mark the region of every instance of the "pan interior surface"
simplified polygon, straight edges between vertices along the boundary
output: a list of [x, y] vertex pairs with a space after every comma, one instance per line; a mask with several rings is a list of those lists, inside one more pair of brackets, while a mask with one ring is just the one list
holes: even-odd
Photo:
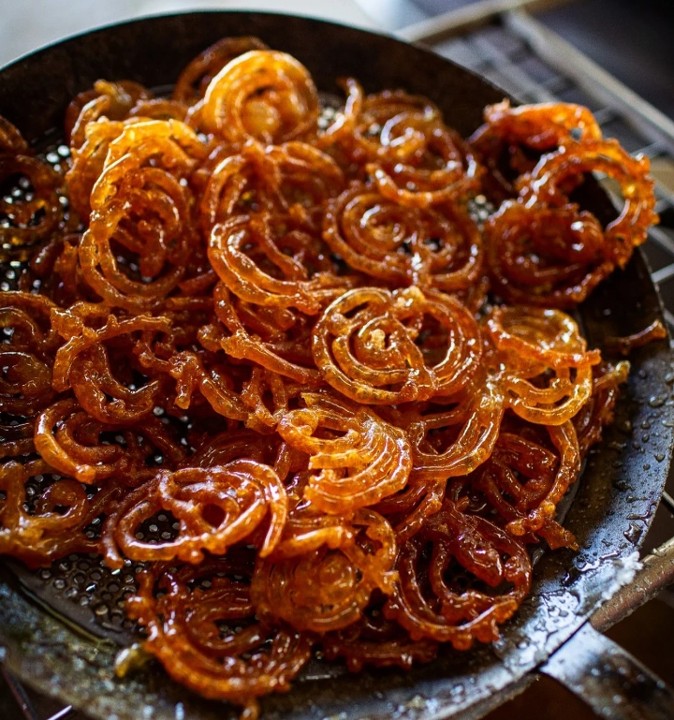
[[[674, 435], [672, 355], [666, 342], [659, 340], [635, 351], [630, 357], [632, 373], [601, 446], [591, 454], [565, 523], [577, 538], [582, 550], [546, 553], [537, 564], [533, 591], [495, 645], [461, 653], [445, 651], [434, 663], [406, 672], [391, 670], [352, 675], [314, 660], [289, 693], [262, 700], [262, 717], [307, 719], [408, 718], [478, 717], [516, 691], [528, 674], [577, 630], [599, 604], [629, 580], [636, 567], [638, 553], [665, 484]], [[0, 113], [16, 124], [35, 145], [59, 162], [60, 124], [68, 101], [99, 78], [136, 80], [154, 88], [167, 87], [187, 61], [211, 43], [227, 35], [252, 35], [295, 56], [310, 70], [321, 92], [334, 93], [336, 77], [355, 76], [371, 91], [395, 87], [430, 97], [443, 111], [447, 122], [465, 135], [480, 124], [483, 106], [501, 100], [504, 93], [476, 76], [435, 55], [384, 36], [324, 22], [273, 14], [222, 12], [157, 17], [107, 28], [69, 40], [30, 56], [0, 71]], [[99, 718], [195, 718], [237, 717], [237, 710], [202, 699], [169, 681], [163, 672], [150, 664], [118, 680], [113, 666], [120, 650], [134, 638], [134, 628], [121, 612], [125, 597], [135, 586], [133, 565], [112, 573], [90, 558], [72, 556], [34, 573], [7, 561], [0, 586], [0, 635], [8, 668], [24, 680]], [[627, 267], [607, 280], [579, 310], [590, 344], [601, 347], [606, 338], [633, 333], [663, 314], [642, 256], [637, 252]], [[611, 209], [602, 193], [594, 193], [591, 200], [600, 216], [610, 217]], [[10, 289], [17, 268], [5, 265], [2, 278]]]

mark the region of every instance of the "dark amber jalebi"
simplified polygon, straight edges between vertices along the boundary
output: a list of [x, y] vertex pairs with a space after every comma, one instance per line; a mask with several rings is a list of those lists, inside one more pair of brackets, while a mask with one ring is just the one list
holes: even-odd
[[[251, 37], [223, 39], [196, 57], [179, 75], [172, 97], [158, 97], [137, 82], [104, 78], [74, 98], [64, 120], [71, 156], [58, 171], [37, 156], [14, 126], [0, 118], [0, 180], [16, 180], [29, 192], [0, 204], [0, 239], [8, 258], [29, 258], [14, 291], [0, 292], [0, 551], [37, 567], [74, 552], [98, 554], [113, 569], [134, 562], [143, 567], [127, 613], [145, 629], [144, 645], [174, 679], [206, 697], [232, 702], [253, 720], [260, 695], [288, 689], [315, 649], [353, 669], [429, 663], [443, 643], [463, 651], [477, 642], [492, 642], [531, 589], [531, 546], [576, 548], [575, 537], [559, 523], [557, 508], [608, 422], [630, 366], [588, 347], [569, 311], [616, 267], [623, 267], [655, 218], [648, 164], [603, 137], [589, 110], [568, 103], [515, 107], [506, 102], [485, 109], [485, 123], [466, 141], [457, 135], [431, 100], [397, 88], [367, 94], [355, 77], [341, 80], [343, 106], [323, 109], [311, 74], [298, 60]], [[595, 170], [616, 181], [623, 205], [608, 223], [580, 204], [579, 185]], [[610, 343], [620, 355], [662, 333], [655, 326]], [[477, 222], [469, 210], [479, 194], [494, 203], [487, 221]]]

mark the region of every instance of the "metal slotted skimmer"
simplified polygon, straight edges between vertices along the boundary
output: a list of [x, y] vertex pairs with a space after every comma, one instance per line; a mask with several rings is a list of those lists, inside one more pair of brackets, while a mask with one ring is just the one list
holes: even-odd
[[[574, 672], [590, 676], [613, 661], [633, 683], [597, 689], [596, 705], [615, 702], [615, 718], [633, 717], [620, 712], [627, 706], [642, 708], [646, 717], [663, 720], [672, 716], [674, 696], [585, 623], [594, 611], [633, 577], [638, 565], [638, 550], [662, 494], [674, 435], [672, 356], [667, 342], [656, 342], [633, 353], [631, 378], [601, 448], [592, 454], [565, 523], [578, 539], [581, 551], [545, 553], [536, 564], [534, 590], [496, 644], [465, 653], [443, 652], [435, 663], [406, 672], [396, 670], [351, 674], [314, 660], [289, 693], [262, 699], [264, 719], [341, 720], [400, 718], [426, 720], [454, 717], [477, 718], [526, 687], [540, 667], [561, 678], [575, 656]], [[367, 91], [398, 86], [430, 97], [439, 104], [449, 122], [465, 135], [479, 124], [483, 105], [500, 100], [504, 93], [469, 72], [429, 52], [383, 36], [309, 19], [258, 13], [197, 13], [153, 18], [104, 29], [64, 42], [28, 57], [0, 72], [0, 109], [53, 163], [63, 162], [66, 152], [55, 133], [69, 99], [99, 78], [138, 80], [150, 87], [166, 87], [188, 60], [209, 44], [226, 35], [256, 35], [273, 47], [292, 53], [310, 69], [320, 90], [334, 92], [337, 77], [352, 75], [362, 80]], [[130, 564], [115, 572], [105, 569], [92, 557], [70, 556], [34, 573], [9, 561], [3, 565], [0, 580], [0, 640], [6, 669], [33, 687], [102, 719], [205, 720], [237, 716], [236, 709], [200, 698], [172, 682], [155, 664], [131, 671], [122, 680], [115, 677], [114, 662], [119, 651], [138, 637], [123, 611], [124, 600], [135, 589], [135, 567]], [[663, 314], [644, 261], [638, 252], [625, 271], [608, 280], [580, 311], [591, 344], [601, 346], [603, 338], [634, 332]], [[174, 531], [170, 517], [159, 515], [143, 528], [148, 537], [165, 538]], [[21, 266], [14, 261], [3, 266], [3, 289], [12, 288]], [[589, 201], [601, 217], [610, 213], [604, 194], [593, 192]], [[577, 653], [574, 642], [595, 652]], [[36, 486], [50, 479], [35, 477]], [[565, 678], [572, 685], [572, 671]]]

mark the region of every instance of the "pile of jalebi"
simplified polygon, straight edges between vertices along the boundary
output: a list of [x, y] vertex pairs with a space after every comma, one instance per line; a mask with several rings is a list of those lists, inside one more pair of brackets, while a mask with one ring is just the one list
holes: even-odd
[[[314, 650], [353, 669], [430, 661], [443, 642], [463, 651], [476, 641], [491, 642], [531, 589], [533, 545], [575, 548], [575, 538], [557, 522], [557, 505], [578, 477], [584, 457], [608, 422], [629, 365], [603, 359], [599, 350], [589, 349], [567, 309], [575, 307], [614, 267], [623, 267], [656, 218], [647, 159], [630, 157], [614, 140], [605, 140], [588, 110], [566, 103], [512, 108], [506, 102], [486, 109], [484, 125], [467, 141], [451, 130], [432, 101], [397, 90], [366, 94], [355, 78], [343, 81], [344, 104], [325, 109], [308, 70], [292, 57], [251, 38], [227, 38], [197, 57], [178, 78], [172, 98], [158, 98], [135, 82], [100, 81], [74, 99], [65, 116], [70, 155], [61, 173], [35, 154], [10, 122], [0, 122], [0, 168], [3, 184], [20, 177], [31, 192], [1, 202], [0, 238], [6, 259], [27, 259], [16, 290], [0, 293], [2, 326], [0, 396], [3, 464], [0, 468], [0, 551], [37, 567], [74, 552], [98, 553], [111, 569], [138, 562], [143, 569], [127, 612], [144, 629], [144, 646], [177, 681], [208, 697], [231, 701], [255, 718], [259, 695], [287, 689]], [[608, 225], [582, 206], [575, 190], [594, 170], [618, 181], [624, 206]], [[496, 208], [481, 225], [473, 218], [470, 204], [482, 193]], [[158, 535], [150, 529], [161, 514], [171, 530]]]

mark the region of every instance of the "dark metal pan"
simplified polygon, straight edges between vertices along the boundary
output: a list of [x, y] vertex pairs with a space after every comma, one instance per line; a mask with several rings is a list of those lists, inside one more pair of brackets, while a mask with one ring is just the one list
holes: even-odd
[[[674, 432], [672, 354], [663, 340], [632, 353], [632, 372], [613, 425], [589, 462], [565, 522], [579, 540], [581, 551], [546, 553], [536, 565], [534, 591], [494, 645], [464, 653], [446, 652], [434, 663], [409, 672], [385, 671], [350, 674], [314, 663], [287, 695], [266, 698], [262, 704], [263, 718], [310, 720], [398, 717], [419, 720], [453, 717], [478, 718], [525, 687], [540, 669], [562, 679], [580, 693], [607, 716], [618, 718], [674, 718], [674, 695], [589, 626], [587, 620], [612, 594], [631, 580], [638, 565], [638, 550], [659, 502], [668, 469]], [[368, 91], [399, 87], [431, 97], [443, 109], [447, 122], [466, 134], [480, 124], [483, 105], [502, 99], [504, 93], [478, 77], [433, 54], [387, 37], [328, 23], [283, 15], [239, 13], [195, 13], [147, 19], [91, 32], [30, 55], [0, 72], [0, 112], [18, 126], [30, 140], [43, 144], [58, 139], [64, 110], [71, 97], [100, 78], [132, 78], [154, 88], [168, 85], [188, 60], [209, 44], [226, 35], [257, 35], [271, 46], [293, 54], [310, 69], [320, 89], [334, 93], [336, 77], [352, 75], [360, 79]], [[7, 566], [0, 580], [0, 642], [6, 667], [26, 682], [99, 718], [207, 719], [233, 717], [236, 711], [222, 704], [204, 701], [169, 681], [161, 670], [151, 666], [118, 681], [112, 665], [120, 644], [129, 640], [123, 627], [96, 622], [95, 590], [81, 588], [79, 603], [70, 602], [63, 589], [78, 571], [102, 587], [108, 579], [71, 560], [49, 571], [33, 574]], [[606, 337], [635, 332], [661, 316], [661, 306], [641, 255], [637, 253], [626, 269], [608, 280], [580, 310], [591, 343], [600, 346]], [[599, 214], [611, 212], [604, 195], [595, 192], [591, 200]]]

